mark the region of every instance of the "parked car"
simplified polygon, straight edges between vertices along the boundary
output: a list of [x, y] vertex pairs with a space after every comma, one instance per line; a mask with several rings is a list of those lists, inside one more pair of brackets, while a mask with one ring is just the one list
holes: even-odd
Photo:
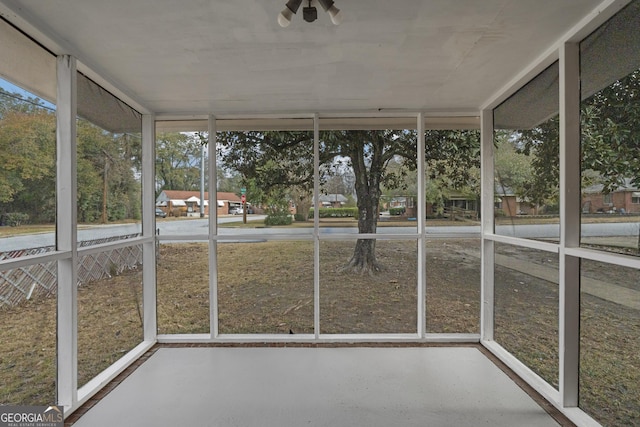
[[155, 216], [163, 218], [167, 216], [167, 213], [162, 210], [163, 209], [157, 208], [155, 210]]
[[[229, 214], [236, 215], [242, 215], [244, 211], [242, 207], [234, 207], [229, 210]], [[253, 208], [249, 206], [246, 208], [247, 214], [253, 214], [254, 212]]]

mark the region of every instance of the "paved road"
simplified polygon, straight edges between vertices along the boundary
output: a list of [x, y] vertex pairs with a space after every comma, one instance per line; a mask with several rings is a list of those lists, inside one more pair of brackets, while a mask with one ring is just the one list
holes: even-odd
[[[208, 219], [198, 219], [158, 221], [157, 228], [161, 236], [208, 235]], [[588, 224], [582, 225], [582, 237], [612, 236], [637, 237], [640, 230], [640, 223], [636, 222], [610, 223]], [[555, 224], [532, 225], [498, 226], [496, 230], [497, 234], [527, 238], [559, 238], [559, 225]], [[128, 224], [126, 225], [100, 225], [89, 227], [84, 227], [78, 230], [78, 239], [82, 241], [141, 232], [141, 224]], [[25, 235], [0, 239], [0, 252], [20, 249], [54, 245], [54, 233], [39, 233], [41, 234]], [[244, 228], [219, 228], [220, 235], [276, 234], [312, 234], [312, 228], [291, 228], [286, 230], [279, 228], [262, 228], [258, 229]], [[475, 233], [480, 233], [480, 227], [475, 225], [429, 227], [427, 222], [426, 233], [432, 235], [455, 235]], [[378, 233], [382, 235], [387, 234], [414, 234], [417, 229], [410, 227], [378, 227]], [[320, 234], [357, 234], [357, 228], [339, 228], [323, 227]], [[219, 217], [219, 223], [225, 223], [241, 221], [241, 217]], [[252, 219], [264, 218], [263, 216], [253, 215]]]
[[[109, 237], [140, 233], [141, 231], [141, 224], [124, 224], [96, 225], [87, 227], [81, 226], [78, 231], [78, 241], [92, 240]], [[0, 238], [0, 252], [28, 248], [32, 248], [55, 245], [55, 237], [54, 233], [36, 233], [38, 234], [23, 235], [5, 238]], [[161, 235], [208, 234], [208, 219], [189, 219], [191, 220], [163, 221], [157, 221], [157, 227]], [[223, 217], [218, 220], [219, 223], [223, 223], [241, 221], [241, 217]]]

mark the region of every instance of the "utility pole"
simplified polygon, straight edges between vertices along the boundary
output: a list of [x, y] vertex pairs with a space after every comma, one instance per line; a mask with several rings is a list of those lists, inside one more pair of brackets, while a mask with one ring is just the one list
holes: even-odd
[[243, 212], [243, 224], [246, 224], [247, 222], [246, 193], [246, 188], [242, 186], [241, 191], [241, 204]]
[[205, 177], [205, 145], [201, 142], [201, 153], [200, 188], [200, 216], [202, 219], [205, 215], [205, 201], [204, 197]]
[[110, 163], [113, 162], [113, 158], [111, 156], [107, 151], [103, 149], [102, 151], [104, 155], [103, 185], [103, 195], [102, 218], [102, 223], [106, 225], [108, 218], [107, 214], [108, 194], [108, 172]]
[[108, 168], [109, 164], [108, 157], [105, 156], [104, 162], [103, 181], [103, 192], [102, 221], [103, 225], [107, 223], [107, 206], [108, 184]]

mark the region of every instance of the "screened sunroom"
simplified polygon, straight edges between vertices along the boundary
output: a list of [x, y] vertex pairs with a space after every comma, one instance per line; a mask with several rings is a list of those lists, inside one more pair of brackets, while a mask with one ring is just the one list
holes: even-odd
[[66, 426], [200, 425], [640, 425], [640, 32], [640, 0], [459, 0], [122, 1], [0, 0], [0, 343], [0, 412], [27, 407], [62, 407]]

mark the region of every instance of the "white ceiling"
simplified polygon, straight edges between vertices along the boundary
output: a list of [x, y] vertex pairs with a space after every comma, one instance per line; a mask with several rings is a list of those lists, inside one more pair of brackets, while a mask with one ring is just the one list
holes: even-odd
[[[387, 112], [418, 111], [458, 114], [472, 113], [597, 6], [601, 0], [334, 0], [344, 15], [343, 23], [336, 27], [318, 5], [318, 21], [307, 23], [302, 20], [302, 6], [287, 29], [277, 25], [277, 16], [287, 0], [1, 0], [6, 17], [21, 26], [26, 22], [42, 31], [34, 37], [56, 53], [70, 53], [150, 112], [161, 114], [271, 114], [380, 111]], [[6, 9], [15, 12], [20, 18], [7, 14]]]

